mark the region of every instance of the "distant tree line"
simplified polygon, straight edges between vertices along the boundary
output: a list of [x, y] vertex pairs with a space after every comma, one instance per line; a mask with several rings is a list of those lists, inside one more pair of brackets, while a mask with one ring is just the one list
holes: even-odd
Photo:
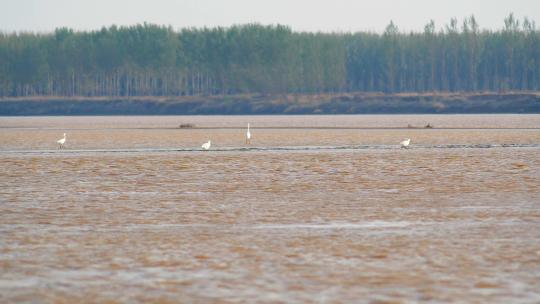
[[423, 32], [403, 33], [391, 22], [382, 34], [366, 32], [354, 33], [320, 33], [294, 32], [287, 26], [250, 24], [222, 28], [192, 28], [175, 31], [170, 27], [142, 24], [126, 27], [113, 26], [90, 32], [78, 32], [62, 27], [49, 34], [23, 33], [0, 34], [0, 96], [175, 96], [220, 95], [251, 93], [311, 93], [356, 91], [377, 92], [424, 92], [435, 91], [458, 92], [525, 90], [538, 90], [540, 86], [540, 34], [533, 21], [526, 19], [519, 21], [511, 14], [504, 21], [504, 27], [497, 31], [481, 30], [474, 17], [466, 18], [460, 25], [455, 18], [442, 29], [437, 30], [433, 21], [427, 24]]

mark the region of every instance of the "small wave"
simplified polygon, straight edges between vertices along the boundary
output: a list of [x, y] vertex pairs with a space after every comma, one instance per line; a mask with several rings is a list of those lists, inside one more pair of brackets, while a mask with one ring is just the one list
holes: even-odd
[[[234, 152], [281, 151], [314, 151], [337, 150], [389, 150], [393, 149], [397, 150], [401, 150], [400, 146], [396, 145], [350, 145], [346, 146], [294, 146], [272, 147], [219, 147], [208, 150], [203, 150], [200, 148], [135, 148], [113, 149], [74, 149], [34, 150], [0, 150], [0, 154], [75, 154], [88, 153], [92, 154], [103, 153], [154, 153], [177, 152], [199, 152], [203, 153], [222, 152]], [[540, 144], [437, 144], [433, 145], [425, 144], [418, 144], [402, 150], [429, 149], [478, 149], [501, 148], [540, 148]]]

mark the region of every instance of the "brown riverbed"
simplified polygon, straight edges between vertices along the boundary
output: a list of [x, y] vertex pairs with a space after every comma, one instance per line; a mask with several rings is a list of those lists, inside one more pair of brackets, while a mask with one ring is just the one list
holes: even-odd
[[[38, 117], [0, 118], [0, 302], [9, 302], [325, 302], [509, 302], [535, 303], [540, 301], [540, 115], [380, 116], [91, 117]], [[245, 150], [243, 126], [249, 121], [253, 129], [252, 150]], [[57, 150], [54, 142], [68, 132], [65, 150]], [[214, 151], [199, 151], [200, 144], [212, 138]], [[397, 144], [405, 137], [412, 138], [411, 149], [400, 149]], [[429, 122], [435, 129], [407, 129], [407, 124], [420, 126]], [[195, 129], [177, 129], [181, 123], [193, 123]]]

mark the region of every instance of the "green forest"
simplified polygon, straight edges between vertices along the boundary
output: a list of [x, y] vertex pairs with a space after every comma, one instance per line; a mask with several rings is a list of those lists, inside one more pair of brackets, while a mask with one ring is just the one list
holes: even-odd
[[364, 32], [350, 33], [324, 33], [296, 32], [287, 26], [251, 24], [211, 28], [187, 28], [176, 31], [170, 27], [146, 24], [123, 27], [113, 26], [94, 31], [77, 31], [67, 28], [60, 28], [51, 33], [0, 33], [0, 97], [52, 96], [105, 96], [118, 97], [141, 96], [205, 96], [253, 93], [270, 94], [300, 94], [346, 92], [478, 92], [535, 91], [540, 88], [540, 32], [529, 19], [518, 20], [510, 13], [499, 30], [481, 30], [473, 15], [461, 21], [454, 19], [440, 28], [432, 22], [427, 23], [423, 32], [402, 32], [392, 21], [383, 33]]

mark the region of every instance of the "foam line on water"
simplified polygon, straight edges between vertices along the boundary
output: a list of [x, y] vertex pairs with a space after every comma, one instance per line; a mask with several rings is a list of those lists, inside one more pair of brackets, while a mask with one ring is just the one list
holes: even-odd
[[[348, 229], [367, 229], [390, 228], [404, 228], [413, 225], [430, 225], [434, 223], [430, 222], [391, 221], [386, 221], [374, 220], [376, 221], [352, 222], [307, 223], [277, 223], [255, 224], [237, 224], [233, 225], [219, 224], [202, 224], [198, 223], [176, 224], [165, 223], [161, 224], [131, 224], [113, 227], [106, 225], [88, 225], [66, 226], [54, 226], [42, 224], [37, 224], [31, 226], [44, 231], [59, 233], [77, 233], [98, 230], [104, 232], [109, 232], [127, 230], [145, 230], [198, 229], [227, 229], [282, 230], [325, 230]], [[21, 229], [29, 226], [18, 224], [0, 224], [0, 231], [4, 232], [13, 229]]]
[[271, 230], [275, 230], [290, 229], [294, 230], [299, 229], [320, 229], [324, 230], [345, 229], [357, 229], [390, 228], [401, 228], [409, 226], [412, 223], [403, 221], [399, 222], [379, 221], [368, 221], [370, 222], [356, 223], [339, 223], [317, 224], [265, 224], [257, 225], [253, 227], [254, 229]]
[[[37, 150], [0, 150], [0, 154], [73, 154], [88, 153], [92, 154], [103, 153], [148, 153], [181, 152], [199, 152], [203, 153], [222, 152], [240, 152], [273, 151], [314, 151], [337, 150], [365, 150], [369, 149], [380, 150], [401, 150], [400, 146], [396, 145], [349, 145], [347, 146], [294, 146], [272, 147], [217, 147], [207, 151], [200, 148], [135, 148], [113, 149], [59, 149]], [[437, 144], [433, 145], [423, 144], [418, 144], [402, 150], [429, 149], [477, 149], [500, 148], [540, 148], [540, 144]]]

